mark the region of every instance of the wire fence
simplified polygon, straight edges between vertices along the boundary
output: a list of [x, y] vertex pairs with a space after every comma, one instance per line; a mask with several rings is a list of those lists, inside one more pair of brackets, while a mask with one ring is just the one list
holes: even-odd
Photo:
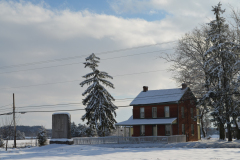
[[186, 142], [186, 135], [173, 135], [171, 136], [153, 136], [135, 137], [74, 137], [73, 140], [75, 145], [86, 145], [103, 144], [131, 144], [150, 143], [166, 143], [164, 144], [171, 143]]
[[[38, 141], [38, 139], [26, 139], [24, 140], [16, 140], [16, 147], [19, 148], [30, 147], [34, 147], [39, 146]], [[14, 140], [7, 140], [9, 141], [4, 140], [4, 147], [3, 145], [4, 149], [6, 146], [6, 142], [8, 147], [9, 148], [13, 148], [14, 146]], [[49, 138], [46, 143], [47, 146], [49, 143]]]

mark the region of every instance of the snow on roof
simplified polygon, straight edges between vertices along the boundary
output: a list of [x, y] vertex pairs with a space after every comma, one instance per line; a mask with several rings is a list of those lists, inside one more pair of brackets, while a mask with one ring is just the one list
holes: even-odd
[[133, 116], [131, 116], [128, 120], [114, 124], [117, 126], [124, 126], [139, 125], [145, 125], [160, 124], [173, 124], [171, 123], [177, 119], [178, 118], [172, 118], [156, 119], [133, 119]]
[[58, 113], [54, 113], [51, 115], [63, 114], [67, 114], [69, 118], [71, 115], [67, 112], [56, 112]]
[[136, 105], [147, 104], [154, 104], [168, 102], [177, 102], [181, 99], [185, 92], [186, 91], [188, 90], [188, 87], [184, 88], [186, 89], [179, 88], [171, 89], [155, 90], [151, 90], [144, 92], [142, 91], [130, 104], [130, 106]]

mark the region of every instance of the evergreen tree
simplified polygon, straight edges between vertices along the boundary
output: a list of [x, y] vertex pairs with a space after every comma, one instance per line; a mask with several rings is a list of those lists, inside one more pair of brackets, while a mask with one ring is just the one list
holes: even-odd
[[71, 125], [71, 133], [72, 137], [93, 137], [95, 134], [95, 130], [91, 128], [88, 126], [80, 124], [78, 124], [78, 126], [74, 124], [76, 123], [72, 122]]
[[113, 79], [113, 77], [109, 75], [105, 72], [100, 71], [97, 69], [100, 58], [96, 57], [94, 53], [93, 53], [88, 57], [86, 58], [85, 67], [89, 67], [92, 71], [92, 72], [83, 76], [83, 78], [87, 79], [80, 83], [80, 84], [82, 88], [85, 84], [90, 85], [82, 94], [84, 96], [86, 95], [85, 99], [83, 99], [82, 103], [86, 106], [85, 111], [86, 111], [85, 115], [82, 116], [82, 120], [87, 120], [87, 125], [88, 125], [92, 128], [96, 129], [98, 131], [103, 131], [113, 129], [115, 128], [116, 119], [115, 121], [114, 115], [116, 118], [116, 114], [115, 110], [118, 108], [111, 102], [115, 100], [111, 94], [106, 90], [102, 84], [114, 89], [114, 85], [110, 82], [105, 79], [108, 78]]
[[72, 121], [71, 126], [71, 137], [78, 137], [77, 132], [77, 127], [74, 121], [73, 123]]
[[212, 20], [209, 24], [210, 28], [206, 41], [210, 41], [213, 45], [206, 52], [204, 56], [205, 58], [204, 68], [206, 72], [206, 81], [205, 85], [207, 92], [203, 97], [201, 102], [205, 102], [207, 105], [212, 107], [212, 115], [220, 130], [220, 139], [225, 139], [224, 130], [224, 125], [227, 124], [228, 134], [228, 141], [232, 141], [231, 130], [231, 125], [233, 116], [238, 116], [239, 110], [239, 103], [237, 100], [237, 94], [239, 94], [239, 77], [237, 78], [239, 74], [240, 67], [238, 55], [239, 50], [240, 46], [233, 42], [229, 35], [229, 26], [225, 23], [225, 19], [219, 15], [222, 14], [226, 11], [221, 9], [221, 5], [220, 2], [217, 6], [213, 7], [213, 11], [217, 19]]
[[41, 146], [45, 145], [45, 144], [47, 141], [47, 133], [45, 128], [43, 126], [42, 128], [39, 132], [37, 136], [39, 145]]

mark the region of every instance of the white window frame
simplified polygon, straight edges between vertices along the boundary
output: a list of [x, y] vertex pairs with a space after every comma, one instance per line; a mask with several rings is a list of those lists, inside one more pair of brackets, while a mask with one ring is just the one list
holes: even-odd
[[140, 136], [145, 136], [145, 125], [141, 125], [140, 128]]
[[182, 124], [182, 133], [184, 136], [185, 132], [185, 124]]
[[[167, 136], [171, 135], [171, 125], [165, 125], [165, 135]], [[169, 131], [166, 129], [169, 128]]]
[[140, 118], [145, 118], [145, 111], [144, 107], [140, 107]]
[[181, 117], [184, 118], [185, 118], [184, 111], [184, 107], [181, 107]]
[[[169, 106], [165, 106], [164, 109], [164, 116], [167, 117], [170, 117], [170, 110]], [[167, 107], [168, 109], [168, 116], [167, 116], [166, 111]]]
[[157, 118], [157, 107], [152, 107], [152, 118]]
[[191, 133], [193, 137], [194, 135], [194, 124], [191, 124]]

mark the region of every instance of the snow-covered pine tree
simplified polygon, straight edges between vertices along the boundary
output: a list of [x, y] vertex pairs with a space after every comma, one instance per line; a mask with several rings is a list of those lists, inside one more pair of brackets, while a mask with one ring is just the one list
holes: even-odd
[[107, 129], [110, 130], [115, 128], [116, 119], [115, 121], [116, 114], [115, 110], [118, 108], [111, 102], [115, 100], [111, 94], [105, 89], [103, 85], [105, 85], [111, 88], [114, 88], [114, 85], [110, 82], [105, 79], [108, 78], [113, 79], [113, 77], [109, 75], [105, 72], [100, 71], [97, 69], [100, 58], [96, 57], [94, 53], [93, 53], [88, 57], [86, 58], [85, 67], [89, 67], [92, 71], [92, 72], [83, 76], [83, 78], [87, 79], [80, 83], [80, 84], [82, 88], [85, 84], [90, 85], [82, 94], [84, 96], [86, 95], [85, 99], [83, 99], [82, 103], [86, 106], [85, 111], [86, 111], [85, 115], [82, 116], [82, 120], [87, 120], [87, 125], [97, 130], [104, 131]]
[[217, 18], [213, 20], [208, 24], [211, 28], [208, 34], [206, 41], [210, 41], [213, 45], [205, 52], [205, 59], [204, 68], [206, 72], [206, 81], [205, 85], [207, 92], [203, 97], [201, 102], [205, 102], [207, 105], [212, 107], [212, 115], [215, 121], [219, 125], [220, 133], [220, 139], [225, 139], [224, 130], [224, 125], [227, 124], [228, 134], [228, 141], [232, 141], [231, 128], [232, 118], [238, 114], [239, 110], [239, 103], [236, 97], [239, 93], [239, 77], [237, 78], [239, 75], [240, 66], [238, 54], [240, 46], [233, 42], [229, 36], [229, 26], [225, 23], [225, 19], [219, 15], [222, 14], [226, 11], [221, 9], [221, 5], [220, 2], [217, 6], [213, 7], [213, 11], [216, 17]]
[[77, 127], [74, 121], [73, 123], [72, 121], [71, 126], [71, 137], [77, 137], [79, 135], [76, 134], [77, 130]]
[[43, 126], [37, 135], [38, 142], [40, 146], [46, 145], [45, 144], [47, 141], [47, 133], [45, 128]]

